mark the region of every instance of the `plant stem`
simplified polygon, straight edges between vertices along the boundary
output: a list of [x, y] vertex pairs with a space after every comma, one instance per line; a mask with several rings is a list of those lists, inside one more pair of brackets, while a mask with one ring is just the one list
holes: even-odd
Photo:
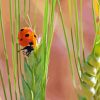
[[5, 100], [7, 100], [6, 91], [3, 78], [2, 76], [1, 69], [0, 70], [0, 77], [2, 84], [4, 94], [5, 98]]
[[[20, 0], [18, 0], [18, 32], [20, 29]], [[17, 32], [17, 34], [18, 34], [18, 33]]]
[[31, 0], [29, 0], [29, 17], [30, 19], [31, 9]]
[[17, 55], [16, 53], [17, 66], [18, 68], [17, 69], [17, 73], [18, 83], [18, 87], [20, 95], [21, 95], [20, 82], [19, 77], [20, 73], [19, 75], [19, 71], [18, 58], [18, 52], [17, 54], [18, 50], [18, 44], [16, 44], [16, 51]]
[[76, 35], [76, 39], [77, 51], [78, 56], [80, 56], [80, 52], [78, 51], [80, 51], [80, 47], [79, 36], [79, 28], [78, 15], [78, 11], [77, 4], [77, 0], [74, 0], [74, 4], [75, 14], [75, 22], [76, 20], [75, 24], [75, 28], [76, 32], [75, 31]]
[[15, 55], [16, 57], [15, 52], [14, 41], [14, 37], [13, 33], [14, 33], [13, 29], [13, 25], [12, 12], [12, 0], [9, 0], [9, 5], [10, 19], [10, 29], [12, 42], [12, 61], [14, 69], [14, 82], [15, 92], [16, 100], [17, 100], [17, 96], [16, 87], [16, 72], [17, 68], [16, 63], [16, 59]]
[[76, 67], [80, 81], [81, 81], [81, 74], [82, 70], [80, 68], [80, 66], [79, 68], [76, 60], [75, 51], [74, 41], [73, 37], [72, 28], [71, 30], [71, 37], [73, 49], [75, 62]]
[[2, 11], [1, 0], [0, 1], [0, 21], [2, 33], [2, 37], [4, 45], [4, 50], [6, 62], [6, 66], [8, 77], [8, 81], [10, 93], [10, 96], [11, 100], [12, 100], [12, 92], [11, 88], [10, 75], [9, 68], [8, 59], [8, 55], [6, 50], [7, 50], [6, 46], [6, 42], [4, 33], [4, 29], [2, 15]]
[[64, 23], [63, 19], [62, 12], [60, 4], [60, 1], [58, 0], [59, 7], [60, 15], [61, 20], [64, 34], [66, 45], [67, 51], [68, 49], [68, 54], [70, 63], [71, 73], [73, 81], [73, 84], [76, 88], [75, 75], [74, 68], [73, 67], [70, 53], [70, 50], [67, 37]]
[[80, 16], [81, 20], [81, 34], [82, 44], [82, 48], [83, 60], [85, 63], [85, 58], [84, 45], [84, 41], [83, 28], [83, 23], [82, 18], [83, 20], [83, 13], [82, 15], [83, 11], [83, 5], [82, 7], [83, 2], [82, 4], [83, 0], [80, 0], [80, 3], [81, 7], [80, 5], [81, 9], [81, 18]]
[[26, 0], [24, 0], [24, 17], [26, 17]]

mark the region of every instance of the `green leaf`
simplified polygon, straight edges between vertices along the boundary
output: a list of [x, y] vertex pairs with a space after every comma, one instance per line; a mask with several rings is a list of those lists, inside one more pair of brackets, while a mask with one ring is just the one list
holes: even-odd
[[72, 59], [70, 50], [68, 40], [67, 34], [64, 22], [63, 17], [62, 11], [60, 3], [60, 0], [58, 0], [59, 9], [60, 13], [60, 17], [62, 25], [64, 35], [65, 39], [66, 46], [68, 54], [70, 66], [71, 73], [74, 86], [76, 86], [76, 82], [74, 69], [72, 63]]
[[80, 99], [78, 100], [87, 100], [86, 97], [82, 96], [77, 97]]
[[29, 65], [30, 65], [30, 69], [34, 69], [33, 68], [38, 62], [37, 63], [38, 59], [35, 55], [33, 51], [32, 53], [27, 60]]
[[98, 57], [100, 56], [100, 35], [97, 35], [96, 38], [96, 43], [94, 45], [94, 55]]
[[23, 75], [22, 77], [22, 83], [24, 95], [25, 100], [32, 100], [32, 97], [31, 90], [27, 82], [25, 81]]
[[32, 85], [32, 72], [29, 65], [27, 63], [25, 59], [24, 64], [25, 77], [26, 81], [30, 87], [31, 89]]
[[[47, 49], [47, 53], [46, 57], [47, 55], [46, 59], [48, 59], [47, 64], [46, 62], [47, 66], [49, 62], [49, 57], [50, 53], [51, 45], [53, 37], [54, 29], [54, 15], [56, 4], [56, 0], [52, 0], [51, 10], [50, 19], [50, 24], [48, 38], [49, 36], [47, 46], [48, 46]], [[47, 68], [46, 70], [48, 70]]]
[[20, 95], [20, 100], [25, 100], [24, 97], [25, 96]]

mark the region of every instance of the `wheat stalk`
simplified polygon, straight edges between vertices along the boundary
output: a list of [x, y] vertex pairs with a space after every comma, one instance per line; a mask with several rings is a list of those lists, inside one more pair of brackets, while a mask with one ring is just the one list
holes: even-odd
[[[83, 95], [80, 94], [78, 90], [77, 93], [80, 100], [99, 100], [100, 98], [100, 78], [99, 80], [100, 76], [100, 59], [99, 61], [100, 57], [100, 33], [99, 35], [100, 29], [100, 22], [96, 22], [96, 18], [100, 16], [100, 0], [93, 0], [93, 9], [94, 25], [96, 35], [94, 43], [93, 50], [87, 58], [85, 58], [83, 35], [82, 17], [82, 0], [80, 0], [81, 12], [81, 32], [79, 35], [79, 20], [78, 15], [77, 0], [72, 1], [74, 2], [75, 21], [75, 25], [74, 27], [72, 26], [71, 33], [71, 37], [73, 49], [75, 64], [77, 71], [77, 72], [79, 79], [82, 90], [81, 90], [83, 93]], [[67, 37], [66, 28], [64, 24], [62, 12], [60, 5], [60, 4], [59, 0], [58, 0], [59, 4], [60, 11], [60, 15], [62, 23], [62, 25], [65, 37], [66, 37]], [[67, 1], [69, 2], [69, 9], [70, 15], [71, 21], [70, 19], [71, 25], [72, 25], [73, 19], [72, 21], [72, 16], [73, 12], [71, 6], [72, 0]], [[80, 36], [81, 36], [82, 42], [82, 47], [83, 59], [81, 64], [80, 53], [80, 42], [81, 44], [79, 37]], [[68, 40], [65, 38], [65, 40], [67, 47], [69, 57], [71, 64], [72, 62], [71, 56], [70, 58], [71, 53], [69, 52], [70, 50], [68, 43]], [[71, 69], [74, 69], [74, 65], [73, 67], [70, 63], [71, 71], [71, 73], [74, 78], [72, 78], [74, 82], [75, 80], [75, 74], [72, 73], [76, 73]], [[76, 35], [75, 39], [76, 43], [75, 45], [73, 38], [73, 34], [72, 33], [74, 32]], [[75, 46], [77, 46], [76, 51], [75, 53]], [[72, 31], [73, 30], [75, 29], [75, 31]]]

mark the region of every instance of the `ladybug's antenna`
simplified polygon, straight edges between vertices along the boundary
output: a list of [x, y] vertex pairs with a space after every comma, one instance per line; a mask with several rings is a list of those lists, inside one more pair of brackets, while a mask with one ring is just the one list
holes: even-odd
[[26, 24], [30, 27], [31, 27], [25, 17], [23, 17], [25, 21]]
[[32, 29], [32, 23], [31, 23], [29, 15], [27, 13], [27, 16], [29, 23]]
[[[27, 13], [27, 16], [26, 16], [28, 20], [28, 22], [25, 17], [23, 17], [27, 25], [32, 29], [33, 29], [32, 26], [32, 25], [29, 15]], [[33, 31], [35, 32], [35, 27]]]
[[28, 22], [25, 17], [23, 17], [27, 25], [32, 28], [32, 26], [28, 13], [27, 16], [26, 16], [28, 20]]
[[23, 50], [24, 49], [21, 49], [16, 52], [19, 52]]

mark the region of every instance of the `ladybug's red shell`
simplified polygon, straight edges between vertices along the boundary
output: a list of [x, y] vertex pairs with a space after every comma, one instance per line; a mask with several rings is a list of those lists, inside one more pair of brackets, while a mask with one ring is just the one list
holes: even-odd
[[26, 47], [24, 46], [28, 46], [31, 42], [32, 44], [35, 48], [36, 44], [36, 40], [37, 41], [35, 33], [33, 32], [31, 28], [27, 27], [26, 27], [22, 29], [21, 29], [18, 34], [18, 40], [20, 45]]

